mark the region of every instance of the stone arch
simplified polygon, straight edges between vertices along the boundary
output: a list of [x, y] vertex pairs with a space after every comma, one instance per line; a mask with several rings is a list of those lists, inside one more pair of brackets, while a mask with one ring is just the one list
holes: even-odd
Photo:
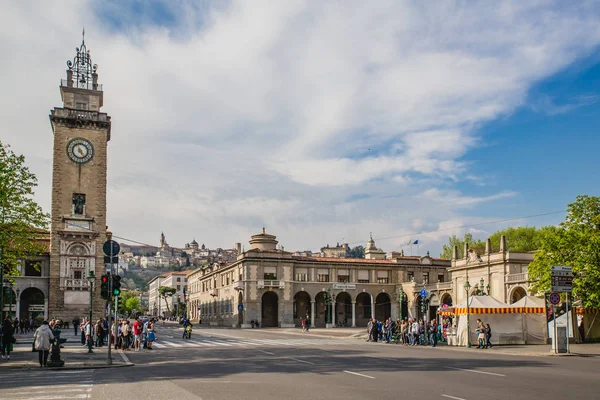
[[45, 301], [46, 297], [41, 289], [33, 287], [31, 287], [24, 290], [20, 294], [20, 314], [19, 319], [33, 319], [34, 326], [40, 326], [44, 319], [45, 307]]
[[356, 300], [356, 326], [367, 326], [369, 319], [373, 318], [372, 311], [372, 297], [370, 293], [366, 292], [362, 292], [357, 295]]
[[261, 299], [261, 326], [266, 327], [278, 327], [278, 296], [275, 292], [271, 291], [266, 291], [263, 295]]
[[294, 295], [293, 302], [293, 312], [294, 324], [301, 327], [301, 322], [304, 317], [308, 315], [310, 319], [311, 307], [311, 297], [309, 293], [305, 291], [299, 291]]
[[327, 319], [327, 305], [325, 301], [326, 296], [326, 292], [322, 291], [315, 295], [314, 300], [315, 298], [315, 313], [314, 320], [315, 318], [314, 325], [316, 327], [325, 327]]
[[526, 291], [523, 287], [519, 286], [515, 286], [515, 287], [511, 289], [511, 293], [509, 297], [510, 301], [510, 305], [518, 301], [527, 296], [527, 292]]
[[453, 305], [453, 300], [450, 294], [448, 293], [444, 293], [441, 297], [441, 306], [446, 305], [449, 307]]
[[384, 321], [390, 317], [391, 317], [391, 299], [388, 293], [382, 292], [377, 295], [375, 302], [375, 318], [380, 321]]
[[344, 291], [337, 294], [335, 299], [336, 303], [335, 306], [336, 320], [336, 324], [344, 326], [348, 326], [351, 324], [352, 316], [352, 298], [349, 293]]

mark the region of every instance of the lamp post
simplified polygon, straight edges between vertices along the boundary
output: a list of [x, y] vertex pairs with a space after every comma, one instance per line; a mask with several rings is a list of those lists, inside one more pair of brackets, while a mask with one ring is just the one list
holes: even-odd
[[90, 332], [90, 336], [88, 339], [88, 353], [93, 353], [92, 348], [92, 328], [93, 324], [92, 320], [93, 302], [93, 292], [95, 277], [94, 273], [91, 269], [87, 278], [88, 279], [90, 295], [90, 307], [89, 316]]
[[471, 286], [468, 279], [464, 285], [464, 288], [466, 292], [467, 296], [467, 348], [471, 348], [470, 335], [470, 325], [469, 316], [470, 312], [469, 303], [469, 294]]
[[397, 299], [399, 303], [399, 318], [402, 322], [403, 318], [403, 312], [402, 307], [403, 309], [403, 303], [407, 301], [407, 294], [404, 292], [402, 287], [400, 287], [398, 292], [397, 295]]
[[13, 298], [12, 294], [13, 294], [12, 288], [13, 286], [12, 282], [9, 281], [8, 285], [9, 293], [9, 315], [8, 313], [9, 318], [12, 318], [12, 304]]
[[[16, 303], [19, 304], [20, 300], [20, 290], [18, 287], [16, 290]], [[15, 311], [15, 316], [16, 318], [20, 318], [20, 311], [18, 306], [17, 309]]]

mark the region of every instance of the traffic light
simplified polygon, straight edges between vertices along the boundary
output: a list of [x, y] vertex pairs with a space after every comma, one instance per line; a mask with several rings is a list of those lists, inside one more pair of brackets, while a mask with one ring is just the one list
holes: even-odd
[[118, 275], [113, 275], [112, 286], [112, 290], [113, 290], [112, 294], [115, 296], [119, 296], [121, 291], [120, 290], [121, 285], [120, 280], [121, 282], [121, 277]]
[[107, 275], [102, 275], [101, 278], [101, 298], [107, 300], [110, 298], [109, 289], [108, 285], [109, 279]]

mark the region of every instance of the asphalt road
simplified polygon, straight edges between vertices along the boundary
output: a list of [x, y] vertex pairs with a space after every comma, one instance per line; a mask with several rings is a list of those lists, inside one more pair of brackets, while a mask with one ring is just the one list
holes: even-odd
[[[108, 369], [70, 375], [47, 375], [46, 384], [51, 394], [26, 397], [29, 381], [16, 379], [7, 393], [0, 382], [0, 398], [54, 400], [73, 398], [128, 400], [135, 398], [146, 400], [163, 399], [187, 400], [240, 399], [392, 399], [405, 398], [418, 400], [437, 399], [528, 399], [600, 399], [600, 358], [584, 357], [529, 357], [500, 355], [490, 351], [473, 349], [467, 352], [439, 348], [407, 347], [344, 339], [327, 339], [306, 335], [301, 336], [262, 330], [195, 329], [191, 341], [181, 339], [181, 330], [177, 327], [163, 327], [158, 332], [159, 340], [155, 350], [125, 353], [137, 366], [129, 368]], [[71, 377], [86, 392], [72, 392], [82, 397], [69, 397], [52, 388], [52, 376], [62, 379], [55, 381], [64, 389]]]

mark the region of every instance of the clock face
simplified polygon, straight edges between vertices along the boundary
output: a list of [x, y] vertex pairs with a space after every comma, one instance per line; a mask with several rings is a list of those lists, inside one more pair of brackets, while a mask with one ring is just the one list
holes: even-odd
[[67, 154], [72, 161], [79, 164], [83, 164], [89, 162], [93, 157], [94, 150], [92, 144], [88, 140], [81, 138], [74, 138], [69, 141], [67, 145]]

